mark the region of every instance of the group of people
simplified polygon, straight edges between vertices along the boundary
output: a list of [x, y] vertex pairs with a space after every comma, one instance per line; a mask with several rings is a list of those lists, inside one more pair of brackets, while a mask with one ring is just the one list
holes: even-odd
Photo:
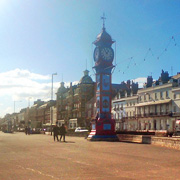
[[[58, 136], [59, 134], [60, 136], [60, 140], [61, 142], [62, 137], [64, 142], [65, 142], [65, 138], [66, 130], [65, 126], [63, 123], [61, 127], [58, 127], [57, 124], [53, 127], [54, 140], [54, 142], [56, 138], [58, 142], [59, 141]], [[30, 135], [31, 131], [29, 126], [28, 128], [26, 125], [25, 129], [25, 133], [26, 135]]]
[[58, 136], [59, 134], [60, 136], [60, 142], [63, 136], [63, 140], [65, 143], [65, 139], [66, 129], [63, 123], [61, 127], [56, 126], [58, 125], [56, 124], [53, 128], [54, 138], [54, 142], [56, 138], [58, 142], [59, 141]]

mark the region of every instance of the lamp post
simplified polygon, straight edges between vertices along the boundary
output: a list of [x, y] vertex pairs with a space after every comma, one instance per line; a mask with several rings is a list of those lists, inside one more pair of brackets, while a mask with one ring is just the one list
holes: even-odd
[[[16, 102], [22, 102], [20, 101], [14, 101], [14, 113], [15, 113], [15, 108]], [[16, 120], [16, 116], [14, 119], [14, 129], [15, 131], [16, 122], [15, 124]], [[15, 115], [15, 114], [14, 114], [14, 115]]]
[[28, 97], [28, 109], [30, 106], [30, 99], [32, 99], [32, 97]]
[[[51, 104], [50, 107], [51, 105], [50, 109], [51, 121], [51, 136], [52, 134], [52, 130], [53, 116], [53, 112]], [[52, 76], [52, 80], [51, 93], [51, 100], [53, 100], [53, 76], [57, 75], [57, 73], [53, 73]]]
[[27, 115], [27, 119], [26, 126], [29, 127], [30, 127], [31, 123], [30, 118], [30, 99], [32, 99], [32, 97], [28, 97], [28, 106], [27, 110], [28, 108]]

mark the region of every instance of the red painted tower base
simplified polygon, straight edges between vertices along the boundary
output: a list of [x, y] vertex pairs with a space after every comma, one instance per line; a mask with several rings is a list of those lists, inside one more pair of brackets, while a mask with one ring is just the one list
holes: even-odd
[[97, 119], [99, 120], [94, 120], [92, 123], [92, 129], [87, 139], [87, 140], [94, 141], [119, 141], [116, 135], [115, 130], [115, 120], [111, 119]]

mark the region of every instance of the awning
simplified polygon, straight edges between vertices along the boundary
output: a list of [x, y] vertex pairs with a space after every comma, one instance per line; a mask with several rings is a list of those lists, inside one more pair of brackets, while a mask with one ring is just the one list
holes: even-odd
[[[51, 124], [52, 123], [45, 123], [47, 124], [43, 124], [43, 127], [47, 126], [51, 126]], [[57, 124], [52, 124], [52, 125], [56, 125]]]
[[77, 122], [77, 119], [69, 119], [69, 122]]
[[135, 107], [148, 106], [153, 105], [164, 104], [172, 102], [171, 101], [171, 99], [168, 99], [166, 100], [154, 101], [142, 103], [140, 103], [134, 106], [137, 106]]
[[59, 122], [65, 122], [65, 120], [56, 120]]

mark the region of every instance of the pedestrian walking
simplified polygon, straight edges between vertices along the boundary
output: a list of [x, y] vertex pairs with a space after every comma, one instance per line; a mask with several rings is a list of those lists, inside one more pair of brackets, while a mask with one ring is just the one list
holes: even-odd
[[25, 129], [25, 133], [27, 136], [28, 132], [28, 127], [26, 125]]
[[53, 128], [54, 140], [54, 142], [57, 137], [57, 141], [59, 141], [58, 137], [59, 131], [59, 127], [57, 125], [57, 123]]
[[28, 126], [27, 131], [27, 132], [29, 136], [31, 132], [31, 128], [29, 127]]
[[60, 128], [60, 142], [63, 136], [63, 140], [65, 143], [65, 139], [66, 129], [64, 125], [63, 123], [62, 126]]

